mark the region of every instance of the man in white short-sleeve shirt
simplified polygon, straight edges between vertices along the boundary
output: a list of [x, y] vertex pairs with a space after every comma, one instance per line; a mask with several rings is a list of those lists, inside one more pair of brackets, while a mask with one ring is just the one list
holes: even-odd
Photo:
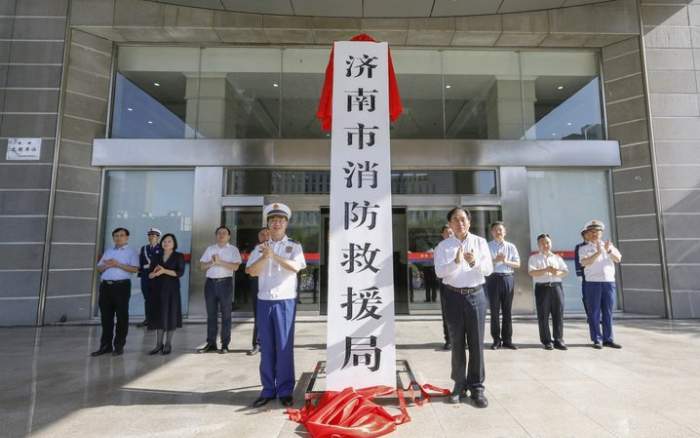
[[246, 271], [249, 275], [258, 277], [257, 325], [261, 348], [260, 372], [262, 388], [259, 398], [253, 403], [253, 407], [260, 407], [277, 397], [286, 408], [293, 405], [292, 395], [295, 383], [293, 344], [294, 344], [294, 326], [296, 303], [297, 273], [306, 267], [302, 245], [286, 236], [286, 230], [291, 214], [289, 207], [281, 203], [266, 205], [263, 212], [270, 235], [269, 240], [256, 246], [249, 259]]
[[205, 296], [207, 315], [207, 334], [206, 345], [198, 351], [205, 353], [217, 351], [216, 339], [219, 313], [221, 313], [221, 348], [218, 353], [228, 353], [231, 333], [231, 317], [233, 294], [233, 275], [240, 265], [241, 261], [240, 253], [237, 247], [229, 243], [231, 233], [227, 226], [219, 226], [215, 232], [217, 243], [208, 247], [200, 259], [201, 269], [206, 271]]
[[[584, 287], [584, 294], [589, 314], [588, 320], [590, 336], [593, 343], [593, 348], [600, 349], [604, 346], [618, 349], [622, 346], [614, 341], [613, 326], [613, 311], [615, 306], [616, 290], [615, 265], [621, 261], [621, 252], [608, 240], [603, 242], [602, 238], [605, 227], [601, 221], [593, 220], [588, 223], [586, 228], [590, 233], [590, 239], [586, 245], [581, 246], [578, 250], [580, 262], [583, 267], [586, 281]], [[602, 334], [600, 328], [601, 319], [603, 327]]]

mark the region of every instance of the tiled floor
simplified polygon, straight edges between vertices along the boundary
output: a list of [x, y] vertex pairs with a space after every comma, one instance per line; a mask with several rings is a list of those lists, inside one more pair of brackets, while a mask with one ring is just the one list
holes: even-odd
[[[259, 392], [258, 356], [246, 356], [252, 325], [238, 323], [234, 329], [233, 355], [193, 354], [194, 348], [204, 339], [204, 325], [189, 325], [176, 333], [173, 354], [166, 357], [145, 355], [154, 342], [153, 335], [131, 326], [125, 356], [90, 358], [87, 354], [97, 347], [99, 327], [0, 328], [0, 436], [81, 437], [282, 437], [305, 436], [304, 430], [286, 419], [282, 408], [276, 402], [261, 410], [248, 408]], [[616, 326], [616, 340], [624, 345], [624, 350], [594, 350], [588, 346], [586, 325], [581, 320], [567, 322], [564, 329], [570, 351], [545, 351], [538, 346], [536, 321], [522, 320], [515, 323], [515, 340], [522, 348], [517, 351], [486, 351], [488, 409], [480, 410], [467, 405], [448, 405], [439, 397], [423, 407], [410, 407], [411, 423], [400, 426], [394, 436], [427, 437], [458, 436], [493, 437], [700, 437], [700, 321], [620, 320]], [[421, 382], [450, 388], [448, 352], [441, 351], [441, 324], [436, 321], [403, 321], [398, 323], [398, 357], [409, 361]], [[299, 323], [296, 334], [296, 376], [310, 372], [318, 360], [324, 360], [325, 323]]]

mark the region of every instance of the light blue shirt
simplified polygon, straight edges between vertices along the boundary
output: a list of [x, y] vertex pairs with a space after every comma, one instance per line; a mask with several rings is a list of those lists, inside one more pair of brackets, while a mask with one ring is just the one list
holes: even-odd
[[[128, 244], [121, 247], [112, 247], [106, 250], [98, 262], [98, 266], [104, 265], [105, 260], [113, 259], [122, 264], [132, 266], [137, 269], [139, 265], [139, 257], [137, 252], [128, 247]], [[106, 281], [111, 281], [126, 280], [132, 277], [133, 273], [126, 271], [122, 269], [113, 267], [106, 270], [101, 274], [101, 280]]]
[[[514, 263], [520, 263], [520, 259], [518, 251], [514, 244], [506, 241], [500, 242], [493, 240], [488, 243], [492, 259], [495, 259], [498, 254], [504, 254], [506, 261]], [[513, 268], [502, 262], [494, 262], [494, 273], [510, 274], [514, 273]]]

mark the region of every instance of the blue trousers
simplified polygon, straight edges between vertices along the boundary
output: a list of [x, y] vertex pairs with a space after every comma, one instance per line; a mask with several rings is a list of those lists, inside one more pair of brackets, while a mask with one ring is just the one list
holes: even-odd
[[257, 325], [261, 351], [260, 374], [263, 387], [261, 397], [269, 398], [291, 396], [293, 392], [295, 383], [294, 358], [293, 352], [296, 299], [272, 300], [259, 300], [257, 302]]
[[[587, 281], [584, 286], [584, 296], [586, 300], [588, 312], [588, 321], [591, 340], [594, 342], [613, 342], [613, 312], [615, 304], [616, 290], [615, 282], [593, 282]], [[603, 324], [602, 335], [600, 327], [601, 319]]]

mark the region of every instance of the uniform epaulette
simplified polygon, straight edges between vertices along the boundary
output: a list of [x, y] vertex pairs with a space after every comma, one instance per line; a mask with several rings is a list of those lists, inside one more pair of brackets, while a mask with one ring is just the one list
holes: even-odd
[[288, 242], [293, 243], [299, 244], [297, 243], [300, 243], [295, 240], [290, 238], [288, 238]]

